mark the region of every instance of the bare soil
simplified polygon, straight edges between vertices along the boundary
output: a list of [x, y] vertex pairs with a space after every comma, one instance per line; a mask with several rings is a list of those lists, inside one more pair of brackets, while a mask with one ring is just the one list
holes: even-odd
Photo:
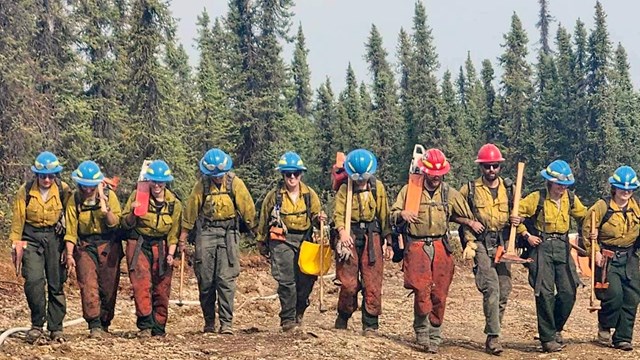
[[[243, 256], [243, 269], [238, 282], [235, 319], [235, 335], [202, 334], [203, 323], [199, 306], [183, 306], [171, 305], [166, 338], [136, 339], [135, 316], [129, 280], [124, 273], [121, 280], [117, 314], [111, 327], [112, 336], [99, 340], [89, 339], [86, 323], [65, 328], [69, 341], [64, 344], [28, 345], [21, 335], [10, 338], [0, 348], [0, 359], [277, 359], [318, 359], [339, 358], [362, 359], [409, 359], [415, 357], [441, 359], [486, 359], [493, 358], [483, 352], [485, 339], [481, 295], [476, 289], [469, 263], [459, 263], [449, 296], [443, 331], [445, 340], [438, 355], [424, 354], [415, 347], [412, 326], [413, 299], [404, 288], [399, 264], [386, 263], [382, 316], [379, 336], [365, 339], [360, 332], [360, 314], [356, 313], [345, 332], [332, 329], [336, 311], [337, 289], [329, 280], [325, 280], [325, 307], [329, 310], [321, 314], [318, 309], [318, 284], [315, 288], [302, 328], [290, 333], [282, 333], [279, 328], [279, 302], [274, 297], [276, 286], [265, 261], [253, 253]], [[503, 359], [604, 359], [608, 358], [639, 359], [640, 351], [622, 352], [595, 344], [596, 315], [587, 311], [589, 291], [587, 287], [579, 289], [578, 300], [564, 333], [568, 345], [561, 353], [543, 354], [535, 337], [537, 332], [533, 294], [527, 282], [525, 269], [517, 264], [514, 268], [514, 288], [503, 323]], [[29, 325], [29, 312], [22, 288], [22, 279], [16, 279], [10, 264], [8, 251], [3, 250], [0, 256], [8, 260], [0, 264], [0, 332], [12, 327]], [[81, 304], [76, 283], [72, 278], [67, 284], [68, 321], [81, 317]], [[189, 268], [184, 295], [184, 300], [197, 300], [197, 286], [193, 271]], [[178, 298], [179, 273], [175, 271], [172, 299]], [[640, 350], [640, 343], [636, 340], [633, 345]], [[269, 297], [265, 300], [253, 300], [257, 297]]]

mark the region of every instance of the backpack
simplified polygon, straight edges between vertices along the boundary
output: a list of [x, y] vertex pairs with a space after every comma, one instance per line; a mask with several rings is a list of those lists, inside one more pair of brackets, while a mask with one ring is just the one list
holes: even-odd
[[[475, 218], [479, 221], [479, 215], [477, 207], [475, 205], [475, 180], [473, 180], [468, 182], [468, 193], [466, 199], [469, 206]], [[514, 189], [515, 186], [512, 180], [508, 178], [504, 178], [503, 183], [507, 191], [508, 205], [509, 210], [513, 209]], [[459, 225], [458, 232], [459, 236], [463, 249], [464, 249], [468, 240], [464, 237], [463, 225]]]
[[[232, 201], [236, 215], [235, 219], [236, 223], [236, 228], [241, 233], [250, 234], [251, 230], [246, 223], [238, 213], [235, 195], [233, 191], [233, 181], [236, 175], [232, 172], [228, 172], [226, 175], [225, 187], [225, 191], [214, 194], [210, 194], [210, 191], [212, 184], [211, 178], [204, 176], [202, 177], [203, 193], [203, 199], [198, 212], [198, 221], [202, 221], [202, 212], [206, 198], [210, 195], [228, 195]], [[195, 244], [196, 231], [197, 225], [189, 232], [188, 243]]]

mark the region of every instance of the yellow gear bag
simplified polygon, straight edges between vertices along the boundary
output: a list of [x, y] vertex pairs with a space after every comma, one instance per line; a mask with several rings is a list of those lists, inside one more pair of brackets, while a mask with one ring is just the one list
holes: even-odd
[[[320, 244], [307, 241], [303, 241], [300, 248], [298, 263], [301, 272], [308, 275], [320, 276], [327, 273], [331, 265], [332, 259], [331, 247], [328, 245], [323, 246], [323, 250], [324, 254], [321, 254], [320, 248]], [[320, 265], [321, 261], [321, 256], [323, 257], [322, 262], [322, 270]]]

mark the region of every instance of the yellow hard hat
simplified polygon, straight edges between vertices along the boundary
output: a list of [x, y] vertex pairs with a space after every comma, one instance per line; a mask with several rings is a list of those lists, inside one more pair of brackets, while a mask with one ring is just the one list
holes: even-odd
[[[326, 274], [331, 265], [331, 249], [327, 244], [323, 248], [323, 254], [321, 254], [320, 248], [320, 244], [315, 243], [308, 241], [303, 241], [300, 247], [300, 250], [298, 262], [299, 267], [302, 273], [318, 276]], [[321, 255], [323, 263], [321, 268], [320, 264], [321, 260]]]

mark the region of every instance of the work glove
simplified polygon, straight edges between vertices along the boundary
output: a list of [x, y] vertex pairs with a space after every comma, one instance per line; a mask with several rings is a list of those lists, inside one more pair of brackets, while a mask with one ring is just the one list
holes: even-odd
[[345, 262], [349, 260], [353, 255], [351, 249], [349, 245], [342, 241], [338, 241], [336, 245], [336, 256], [338, 261], [341, 262]]
[[269, 249], [267, 245], [264, 241], [257, 241], [256, 244], [256, 246], [260, 254], [261, 255], [268, 259], [270, 258], [270, 253]]
[[469, 241], [471, 242], [467, 242], [466, 246], [463, 252], [463, 259], [466, 260], [471, 260], [475, 258], [476, 252], [478, 245], [474, 242]]

